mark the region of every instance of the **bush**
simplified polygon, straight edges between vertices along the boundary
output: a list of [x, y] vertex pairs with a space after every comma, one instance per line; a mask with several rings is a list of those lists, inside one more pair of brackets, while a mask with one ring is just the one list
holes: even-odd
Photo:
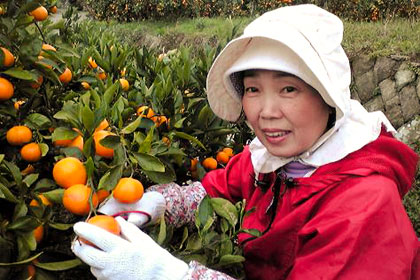
[[120, 0], [80, 0], [77, 2], [92, 14], [95, 18], [103, 20], [116, 20], [129, 22], [150, 19], [176, 19], [182, 17], [204, 17], [227, 16], [253, 16], [282, 6], [289, 5], [312, 3], [324, 8], [343, 18], [348, 19], [362, 21], [375, 21], [381, 19], [386, 19], [396, 17], [418, 17], [419, 13], [419, 0], [354, 0], [350, 1], [332, 0], [278, 0], [274, 1], [266, 0], [231, 1], [219, 0], [176, 0], [172, 1], [156, 0], [140, 0], [136, 1]]

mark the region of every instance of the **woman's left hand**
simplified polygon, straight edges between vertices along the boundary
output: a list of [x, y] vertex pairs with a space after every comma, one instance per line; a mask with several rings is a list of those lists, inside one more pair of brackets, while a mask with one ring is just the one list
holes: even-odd
[[116, 217], [121, 229], [121, 236], [114, 235], [99, 227], [83, 222], [79, 222], [74, 225], [74, 231], [78, 236], [87, 240], [96, 245], [96, 247], [91, 246], [77, 240], [73, 241], [72, 248], [73, 252], [83, 261], [91, 266], [91, 270], [94, 276], [98, 279], [119, 279], [123, 280], [138, 279], [167, 279], [180, 280], [188, 273], [188, 265], [184, 262], [174, 257], [133, 224], [126, 221], [120, 217]]

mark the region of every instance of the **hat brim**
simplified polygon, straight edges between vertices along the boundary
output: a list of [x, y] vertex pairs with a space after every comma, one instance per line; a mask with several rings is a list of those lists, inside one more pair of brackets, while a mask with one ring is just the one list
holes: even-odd
[[[251, 32], [229, 42], [216, 59], [213, 64], [209, 72], [207, 79], [207, 93], [210, 106], [216, 115], [223, 119], [230, 121], [235, 121], [241, 116], [242, 106], [241, 98], [231, 84], [225, 82], [225, 74], [239, 58], [249, 45], [253, 38], [261, 38], [272, 41], [277, 42], [281, 48], [287, 47], [301, 61], [315, 77], [309, 84], [317, 90], [328, 105], [337, 109], [337, 117], [342, 114], [343, 108], [332, 99], [330, 93], [335, 90], [333, 83], [329, 80], [328, 74], [318, 53], [302, 33], [290, 26], [285, 26], [284, 29], [276, 31], [270, 30], [271, 26], [267, 24], [267, 28], [258, 30], [257, 35]], [[277, 69], [270, 68], [266, 70], [275, 70], [282, 71], [281, 66]]]

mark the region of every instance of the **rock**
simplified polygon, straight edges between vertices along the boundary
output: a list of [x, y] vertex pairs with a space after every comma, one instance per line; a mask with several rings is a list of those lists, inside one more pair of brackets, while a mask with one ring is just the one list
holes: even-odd
[[393, 98], [385, 102], [385, 114], [394, 127], [398, 128], [399, 127], [404, 124], [404, 122], [403, 115], [401, 110], [399, 96], [394, 96]]
[[371, 69], [374, 65], [374, 59], [372, 59], [367, 56], [359, 56], [361, 57], [356, 57], [352, 62], [352, 67], [353, 75], [355, 76], [359, 76], [365, 73]]
[[417, 85], [416, 89], [418, 98], [420, 99], [420, 75], [417, 80]]
[[397, 131], [397, 136], [400, 140], [409, 145], [413, 147], [412, 145], [419, 141], [420, 141], [420, 116], [416, 116], [411, 122], [407, 123], [400, 127]]
[[384, 79], [379, 85], [380, 90], [382, 95], [383, 100], [386, 102], [386, 101], [391, 99], [395, 97], [393, 96], [397, 96], [397, 92], [395, 88], [395, 82], [390, 79]]
[[385, 57], [379, 57], [376, 62], [374, 66], [374, 73], [378, 82], [380, 82], [389, 77], [394, 75], [397, 69], [396, 70], [397, 63], [395, 60]]
[[375, 94], [375, 90], [377, 86], [373, 72], [374, 71], [369, 71], [364, 74], [357, 77], [355, 77], [355, 85], [357, 89], [358, 95], [362, 102], [366, 102], [372, 98]]
[[395, 75], [396, 87], [397, 91], [401, 90], [404, 87], [415, 80], [416, 76], [414, 72], [414, 71], [407, 69], [403, 70], [398, 70]]
[[377, 96], [375, 97], [363, 105], [366, 109], [366, 110], [370, 112], [377, 111], [385, 111], [384, 108], [384, 104], [381, 96]]
[[408, 121], [410, 120], [416, 115], [420, 114], [420, 103], [416, 93], [416, 90], [414, 86], [407, 86], [401, 90], [399, 94], [400, 96], [401, 108], [403, 115], [404, 121]]

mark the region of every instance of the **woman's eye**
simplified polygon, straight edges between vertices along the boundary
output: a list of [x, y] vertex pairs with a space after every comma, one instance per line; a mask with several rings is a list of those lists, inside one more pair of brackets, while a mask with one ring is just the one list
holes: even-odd
[[245, 89], [245, 93], [254, 93], [258, 91], [259, 90], [255, 87], [248, 87], [246, 88]]
[[292, 86], [288, 86], [284, 88], [284, 90], [287, 94], [288, 93], [296, 91], [296, 88]]

